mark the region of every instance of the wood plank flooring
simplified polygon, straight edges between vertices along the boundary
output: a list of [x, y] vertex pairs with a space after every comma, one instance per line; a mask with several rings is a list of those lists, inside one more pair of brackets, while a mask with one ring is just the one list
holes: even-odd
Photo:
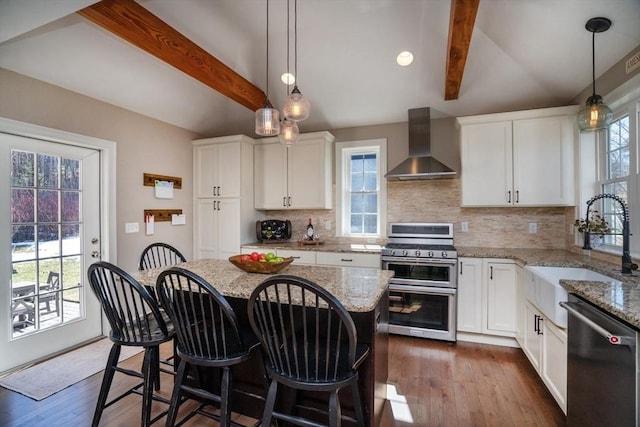
[[[459, 342], [455, 344], [407, 337], [390, 336], [389, 399], [381, 427], [482, 426], [566, 426], [565, 417], [533, 369], [520, 349]], [[102, 377], [99, 373], [39, 402], [0, 387], [0, 426], [9, 427], [70, 427], [90, 425]], [[111, 427], [127, 427], [139, 425], [141, 399], [137, 396], [129, 396], [106, 410], [99, 425]], [[116, 373], [112, 392], [122, 390], [135, 381]], [[162, 374], [162, 395], [168, 398], [171, 392], [171, 375]], [[217, 425], [213, 421], [196, 416], [184, 426]], [[143, 360], [141, 354], [125, 361], [126, 366], [137, 369]], [[234, 420], [245, 425], [251, 425], [256, 421], [237, 415]], [[160, 403], [154, 403], [154, 412], [159, 413], [167, 407]], [[180, 410], [184, 414], [191, 408], [186, 403]], [[170, 352], [170, 347], [163, 347], [164, 357]], [[153, 425], [164, 425], [164, 419]]]

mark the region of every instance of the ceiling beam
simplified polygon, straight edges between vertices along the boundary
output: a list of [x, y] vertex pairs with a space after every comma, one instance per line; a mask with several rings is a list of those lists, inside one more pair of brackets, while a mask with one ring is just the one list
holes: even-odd
[[133, 0], [105, 0], [80, 10], [78, 14], [187, 74], [217, 91], [223, 95], [254, 111], [264, 106], [266, 97], [263, 91], [230, 68]]
[[458, 99], [465, 65], [474, 25], [480, 0], [451, 0], [451, 4], [449, 28], [446, 67], [445, 100], [453, 100]]

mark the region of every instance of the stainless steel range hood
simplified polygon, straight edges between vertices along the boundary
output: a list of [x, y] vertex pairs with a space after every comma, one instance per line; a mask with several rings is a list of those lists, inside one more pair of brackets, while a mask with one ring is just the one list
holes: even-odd
[[394, 168], [384, 176], [389, 180], [433, 179], [453, 178], [456, 172], [447, 166], [431, 156], [431, 150], [430, 107], [425, 108], [411, 109], [408, 111], [409, 143], [409, 157]]

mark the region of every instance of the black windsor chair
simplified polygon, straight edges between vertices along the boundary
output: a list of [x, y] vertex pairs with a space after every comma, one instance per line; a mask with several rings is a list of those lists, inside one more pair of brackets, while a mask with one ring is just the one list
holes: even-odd
[[[144, 249], [141, 254], [138, 267], [139, 271], [143, 271], [168, 266], [172, 266], [186, 261], [186, 259], [180, 251], [174, 247], [165, 243], [157, 242], [151, 244]], [[166, 359], [162, 359], [161, 363], [171, 366], [175, 368], [173, 359], [175, 358], [175, 341], [174, 344], [173, 355], [172, 355]], [[156, 290], [154, 286], [146, 286], [150, 294], [157, 300]]]
[[[157, 279], [157, 293], [162, 305], [173, 322], [176, 330], [178, 365], [166, 426], [174, 426], [179, 408], [185, 394], [202, 399], [202, 403], [181, 420], [180, 424], [197, 414], [219, 420], [221, 427], [233, 425], [230, 419], [232, 404], [233, 379], [231, 367], [249, 359], [251, 352], [260, 343], [248, 324], [243, 328], [239, 324], [235, 313], [223, 295], [218, 292], [212, 285], [196, 274], [180, 267], [174, 267], [162, 272]], [[215, 394], [203, 385], [202, 368], [222, 368], [220, 394]], [[215, 401], [220, 404], [220, 417], [204, 410], [208, 402]], [[187, 381], [188, 366], [195, 367], [199, 382]]]
[[[156, 301], [143, 286], [127, 273], [118, 267], [107, 262], [98, 262], [89, 266], [88, 275], [90, 286], [100, 302], [111, 327], [110, 339], [113, 343], [106, 366], [92, 423], [93, 427], [98, 426], [103, 410], [126, 396], [133, 393], [142, 395], [141, 425], [146, 427], [166, 414], [166, 410], [151, 420], [152, 399], [169, 404], [168, 400], [153, 394], [154, 384], [158, 390], [160, 386], [159, 345], [173, 339], [174, 331], [173, 326], [160, 310]], [[118, 360], [122, 346], [137, 346], [144, 347], [144, 358], [141, 372], [118, 367]], [[109, 402], [107, 399], [115, 371], [144, 379], [143, 381]]]
[[146, 247], [143, 251], [140, 258], [138, 267], [140, 271], [158, 268], [165, 266], [172, 266], [186, 261], [186, 259], [179, 250], [169, 244], [163, 243], [153, 243]]
[[355, 325], [351, 316], [341, 303], [331, 294], [313, 282], [295, 276], [279, 275], [267, 279], [254, 290], [250, 298], [248, 307], [249, 321], [260, 341], [266, 370], [270, 383], [262, 421], [262, 426], [270, 426], [272, 418], [304, 426], [316, 426], [321, 425], [297, 415], [295, 407], [285, 413], [274, 410], [279, 384], [298, 390], [329, 392], [328, 426], [340, 426], [342, 416], [338, 391], [348, 385], [351, 389], [356, 423], [360, 426], [365, 425], [358, 384], [358, 367], [367, 357], [370, 347], [358, 343]]

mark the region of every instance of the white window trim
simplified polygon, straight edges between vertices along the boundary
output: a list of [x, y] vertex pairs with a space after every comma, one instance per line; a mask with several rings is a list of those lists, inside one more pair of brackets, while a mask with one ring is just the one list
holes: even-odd
[[[379, 238], [385, 236], [387, 196], [386, 181], [383, 176], [386, 172], [387, 158], [387, 139], [373, 139], [369, 140], [342, 142], [335, 143], [336, 175], [336, 237], [364, 238]], [[378, 234], [374, 236], [370, 235], [363, 236], [350, 234], [344, 230], [345, 224], [348, 224], [348, 213], [344, 210], [346, 196], [345, 191], [347, 187], [347, 177], [345, 173], [345, 168], [348, 164], [346, 161], [352, 149], [364, 149], [367, 147], [374, 147], [378, 152], [378, 174], [380, 182], [380, 187], [378, 195]]]

